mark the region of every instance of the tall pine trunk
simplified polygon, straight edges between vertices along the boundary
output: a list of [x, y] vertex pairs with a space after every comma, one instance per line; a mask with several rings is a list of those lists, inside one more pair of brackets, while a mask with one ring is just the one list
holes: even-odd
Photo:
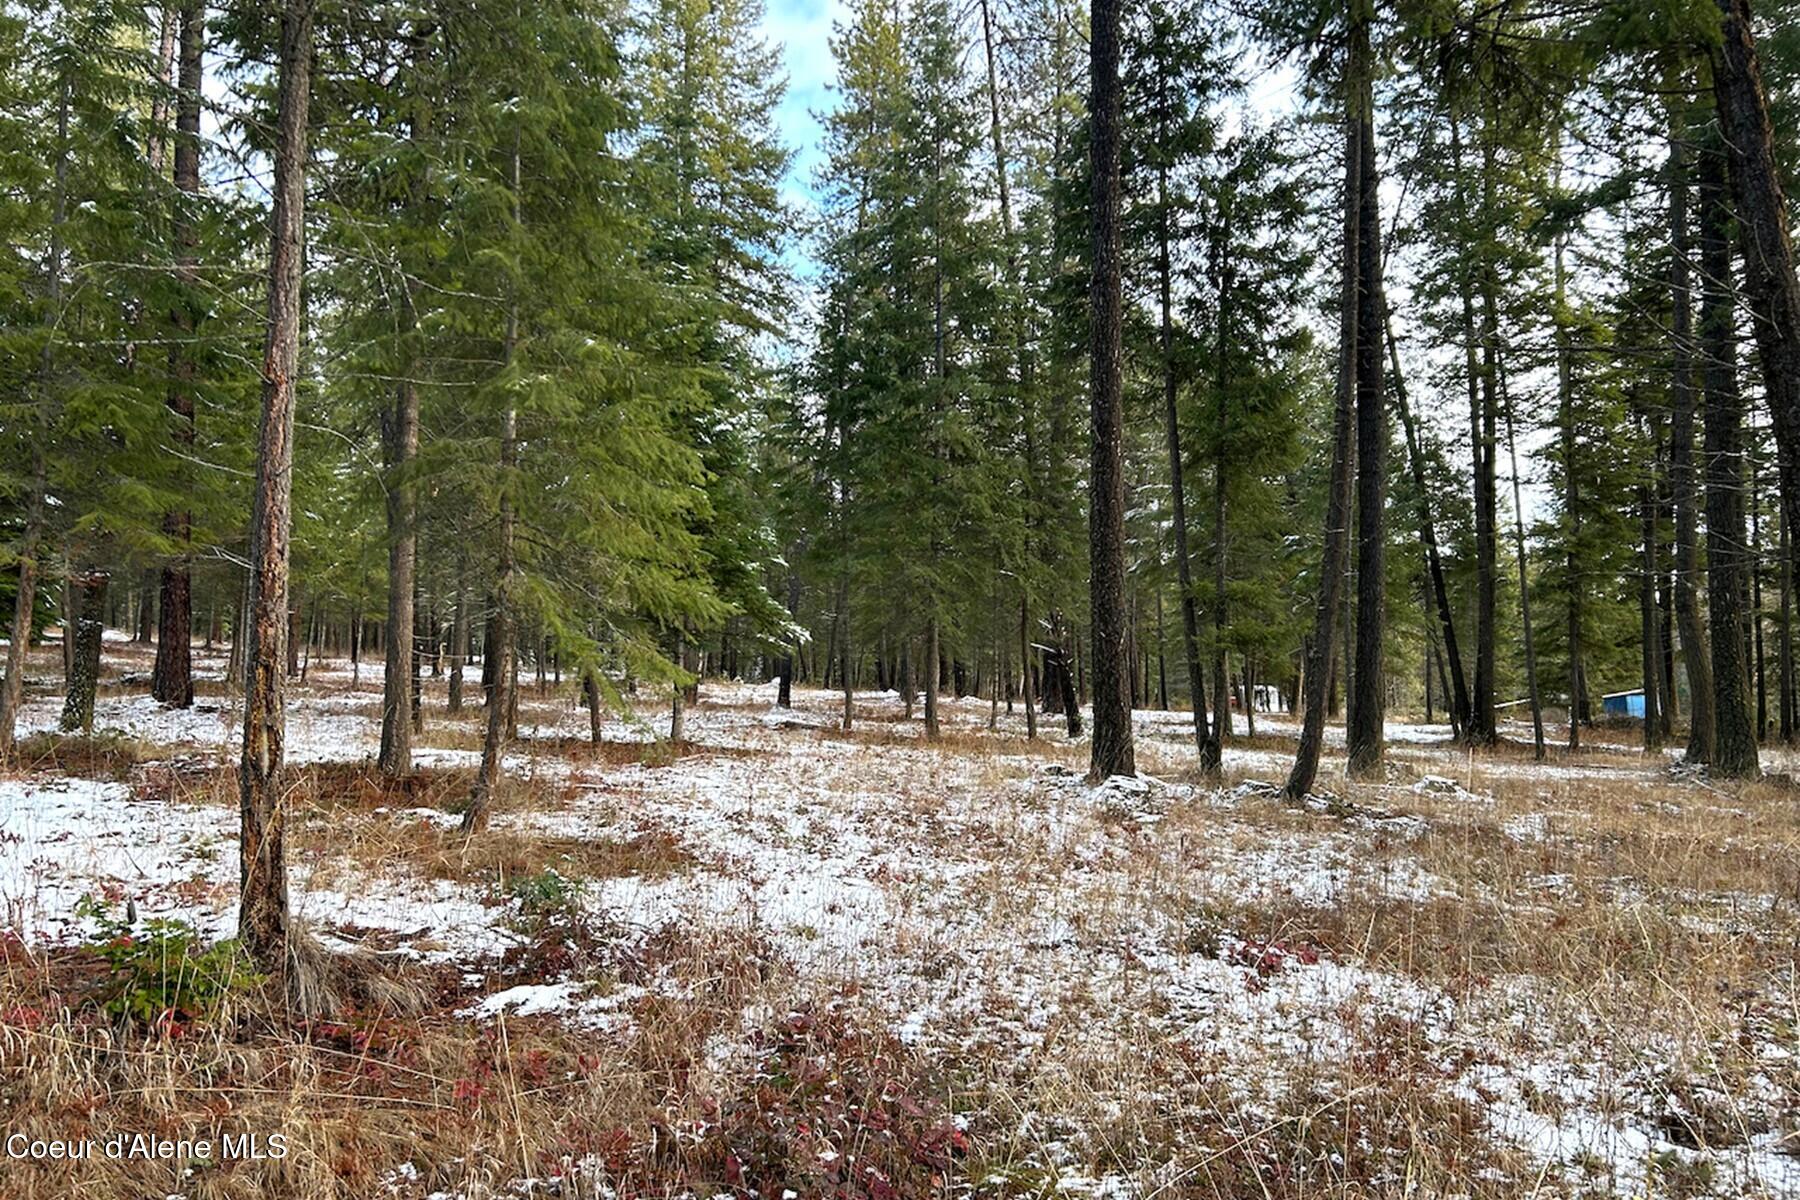
[[[1393, 395], [1406, 442], [1409, 471], [1417, 498], [1417, 517], [1421, 542], [1425, 550], [1430, 596], [1448, 662], [1450, 685], [1444, 694], [1454, 735], [1461, 737], [1466, 730], [1470, 704], [1448, 588], [1430, 502], [1430, 492], [1420, 440], [1413, 417], [1392, 326], [1391, 309], [1383, 301], [1383, 317]], [[1443, 667], [1443, 658], [1438, 658], [1438, 666]]]
[[1714, 51], [1712, 72], [1715, 102], [1726, 147], [1745, 265], [1743, 290], [1750, 309], [1766, 395], [1776, 433], [1784, 530], [1790, 537], [1800, 518], [1800, 282], [1797, 278], [1788, 212], [1775, 159], [1768, 100], [1755, 49], [1749, 0], [1717, 0], [1722, 16], [1722, 39]]
[[73, 653], [70, 663], [65, 700], [59, 723], [61, 731], [89, 733], [92, 729], [105, 622], [105, 606], [110, 576], [102, 570], [88, 570], [72, 581], [76, 600], [65, 633], [65, 638], [72, 638]]
[[1092, 629], [1093, 727], [1089, 776], [1097, 782], [1111, 776], [1136, 774], [1126, 661], [1123, 442], [1121, 187], [1120, 5], [1119, 0], [1091, 0], [1090, 100], [1092, 191], [1091, 367], [1090, 594]]
[[[1531, 594], [1527, 546], [1523, 521], [1522, 490], [1516, 445], [1516, 421], [1510, 395], [1505, 392], [1505, 378], [1502, 374], [1500, 381], [1503, 395], [1514, 507], [1515, 552], [1519, 577], [1522, 635], [1526, 672], [1527, 692], [1533, 726], [1535, 759], [1543, 760], [1546, 750], [1541, 698], [1538, 679], [1534, 624], [1531, 613]], [[1571, 728], [1577, 724], [1577, 707], [1572, 698], [1570, 714]], [[1579, 693], [1579, 684], [1571, 682], [1572, 695]], [[1573, 659], [1571, 670], [1578, 670], [1578, 663]]]
[[470, 628], [466, 585], [460, 582], [461, 574], [459, 570], [459, 583], [457, 589], [451, 635], [447, 709], [453, 714], [461, 711], [463, 704], [464, 678], [470, 639]]
[[[1554, 274], [1555, 345], [1559, 404], [1559, 436], [1564, 467], [1563, 526], [1567, 599], [1566, 632], [1570, 698], [1568, 744], [1571, 751], [1580, 747], [1580, 727], [1587, 714], [1582, 647], [1582, 605], [1584, 586], [1579, 550], [1579, 475], [1576, 462], [1577, 451], [1573, 367], [1566, 303], [1565, 238], [1558, 234], [1553, 250]], [[1537, 757], [1543, 758], [1541, 711], [1534, 704], [1534, 727], [1537, 737]], [[1521, 549], [1521, 590], [1526, 592]], [[1519, 485], [1515, 466], [1515, 505]], [[1509, 442], [1513, 435], [1509, 408]]]
[[1647, 752], [1659, 752], [1663, 744], [1662, 712], [1664, 707], [1661, 682], [1662, 646], [1656, 599], [1656, 582], [1659, 572], [1654, 467], [1648, 465], [1636, 488], [1641, 547], [1639, 593], [1642, 686], [1645, 700], [1644, 746]]
[[[174, 337], [170, 350], [170, 380], [167, 405], [175, 421], [176, 444], [191, 448], [195, 439], [195, 354], [193, 342], [198, 322], [190, 291], [197, 286], [197, 234], [193, 209], [200, 187], [200, 115], [203, 72], [205, 6], [202, 0], [187, 0], [179, 14], [179, 80], [174, 158], [174, 183], [179, 195], [174, 215], [175, 274], [184, 295], [173, 311]], [[168, 705], [185, 708], [193, 704], [191, 649], [191, 515], [185, 508], [165, 514], [164, 531], [179, 547], [175, 557], [161, 567], [159, 593], [160, 621], [151, 687], [153, 698]]]
[[32, 621], [38, 602], [38, 556], [43, 546], [43, 447], [32, 440], [32, 487], [25, 494], [25, 533], [18, 548], [18, 588], [13, 597], [13, 628], [5, 649], [5, 683], [0, 685], [0, 758], [13, 754], [14, 737], [18, 728], [18, 710], [25, 700], [25, 650], [31, 646]]
[[1353, 55], [1363, 66], [1356, 76], [1360, 153], [1356, 362], [1357, 603], [1355, 661], [1346, 730], [1349, 774], [1359, 778], [1379, 777], [1383, 763], [1386, 680], [1383, 659], [1386, 623], [1385, 522], [1388, 433], [1383, 367], [1384, 312], [1377, 161], [1374, 140], [1368, 17], [1362, 14], [1352, 30]]
[[[513, 594], [516, 586], [515, 538], [518, 442], [518, 412], [509, 395], [501, 420], [500, 447], [499, 541], [493, 612], [484, 649], [484, 676], [491, 667], [493, 680], [488, 695], [482, 758], [461, 827], [465, 834], [485, 829], [500, 775], [506, 742], [516, 733], [517, 675], [517, 636]], [[516, 281], [508, 305], [503, 343], [503, 372], [512, 370], [519, 337], [519, 309]], [[514, 230], [522, 225], [521, 167], [518, 133], [515, 129], [509, 176]], [[399, 713], [396, 723], [405, 723], [405, 713]]]
[[[25, 517], [20, 549], [15, 607], [8, 648], [5, 682], [0, 689], [0, 753], [10, 754], [15, 744], [18, 711], [22, 704], [26, 653], [33, 624], [46, 521], [47, 472], [42, 438], [31, 438], [32, 474], [25, 500]], [[56, 131], [57, 159], [51, 175], [53, 182], [46, 275], [46, 330], [35, 379], [40, 420], [51, 427], [54, 326], [60, 321], [63, 300], [65, 252], [64, 235], [68, 208], [69, 128], [72, 103], [71, 85], [65, 78], [60, 94]], [[63, 639], [65, 666], [71, 631], [65, 618]]]
[[1029, 636], [1029, 611], [1027, 599], [1021, 594], [1019, 614], [1019, 630], [1022, 684], [1021, 689], [1026, 718], [1028, 741], [1035, 741], [1037, 734], [1037, 714], [1032, 666], [1033, 661], [1032, 648]]
[[286, 0], [281, 21], [267, 335], [263, 363], [255, 497], [252, 517], [243, 744], [240, 768], [240, 941], [260, 970], [277, 978], [285, 976], [291, 960], [282, 776], [285, 746], [284, 679], [288, 599], [294, 409], [299, 367], [306, 161], [313, 15], [313, 0]]
[[[418, 358], [416, 347], [418, 319], [411, 280], [403, 278], [399, 290], [398, 330], [400, 378], [396, 384], [391, 407], [382, 412], [386, 534], [389, 546], [389, 563], [386, 648], [379, 767], [388, 776], [402, 776], [412, 772], [412, 739], [422, 723], [418, 653], [417, 492], [413, 474], [419, 446], [419, 393], [415, 375]], [[409, 136], [415, 144], [424, 140], [430, 131], [429, 109], [424, 99], [414, 94]], [[411, 199], [416, 206], [424, 203], [427, 177], [422, 169], [413, 184]], [[411, 65], [416, 76], [423, 39], [415, 39]]]
[[[1464, 369], [1470, 417], [1476, 561], [1476, 650], [1469, 716], [1463, 736], [1472, 743], [1490, 743], [1497, 738], [1495, 695], [1497, 558], [1497, 505], [1495, 417], [1493, 402], [1480, 361], [1482, 339], [1477, 329], [1475, 311], [1476, 269], [1465, 258], [1476, 251], [1468, 248], [1457, 272], [1461, 314]], [[1463, 161], [1460, 119], [1452, 112], [1450, 127], [1452, 160], [1456, 181], [1455, 194], [1459, 226], [1469, 229], [1473, 216], [1467, 195], [1468, 184]]]
[[[1210, 776], [1219, 773], [1219, 751], [1210, 734], [1200, 656], [1197, 606], [1192, 573], [1178, 409], [1178, 383], [1173, 342], [1171, 237], [1166, 164], [1158, 164], [1158, 242], [1159, 340], [1166, 442], [1168, 455], [1174, 543], [1181, 608], [1183, 654], [1193, 713], [1194, 736], [1202, 770]], [[1167, 96], [1159, 93], [1159, 121], [1166, 121]]]
[[1778, 577], [1780, 620], [1777, 635], [1777, 672], [1779, 695], [1779, 736], [1784, 745], [1791, 744], [1794, 738], [1795, 704], [1791, 633], [1793, 570], [1791, 546], [1785, 514], [1777, 514], [1780, 522], [1778, 539], [1779, 571]]
[[1311, 790], [1317, 774], [1335, 658], [1333, 651], [1347, 557], [1353, 423], [1357, 381], [1357, 307], [1360, 271], [1359, 247], [1362, 155], [1361, 144], [1362, 127], [1354, 108], [1355, 84], [1363, 67], [1358, 55], [1359, 39], [1353, 39], [1345, 73], [1343, 240], [1341, 249], [1339, 357], [1334, 406], [1332, 455], [1323, 528], [1321, 564], [1312, 634], [1304, 641], [1302, 675], [1302, 721], [1295, 761], [1283, 791], [1290, 800], [1303, 799]]
[[928, 620], [926, 653], [925, 660], [928, 665], [924, 698], [924, 730], [927, 741], [936, 741], [940, 738], [938, 701], [939, 683], [939, 673], [936, 665], [940, 657], [939, 628], [935, 615]]
[[1228, 619], [1227, 506], [1227, 444], [1229, 429], [1227, 398], [1230, 374], [1227, 362], [1230, 287], [1232, 283], [1232, 264], [1230, 258], [1230, 216], [1228, 199], [1221, 207], [1221, 232], [1214, 246], [1214, 266], [1217, 279], [1214, 398], [1213, 599], [1211, 617], [1213, 630], [1212, 683], [1213, 711], [1209, 742], [1201, 754], [1202, 766], [1215, 773], [1222, 758], [1222, 747], [1230, 737], [1232, 724], [1228, 677], [1227, 623]]
[[1745, 604], [1749, 558], [1745, 544], [1743, 402], [1737, 381], [1729, 212], [1724, 154], [1715, 147], [1701, 152], [1700, 175], [1702, 294], [1700, 328], [1704, 406], [1705, 496], [1707, 527], [1707, 588], [1712, 657], [1715, 735], [1711, 768], [1715, 775], [1731, 778], [1754, 777], [1759, 771], [1746, 651], [1748, 626]]
[[1698, 602], [1697, 583], [1699, 572], [1694, 454], [1694, 413], [1692, 320], [1687, 205], [1688, 193], [1687, 132], [1672, 109], [1668, 171], [1670, 237], [1672, 250], [1670, 271], [1672, 360], [1669, 479], [1674, 510], [1674, 553], [1673, 598], [1689, 693], [1689, 738], [1684, 758], [1691, 763], [1710, 763], [1714, 747], [1714, 693], [1712, 669]]

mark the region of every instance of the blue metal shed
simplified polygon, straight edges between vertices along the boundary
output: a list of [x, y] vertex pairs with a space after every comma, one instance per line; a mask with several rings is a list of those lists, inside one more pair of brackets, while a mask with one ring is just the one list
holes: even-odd
[[1608, 694], [1602, 697], [1603, 714], [1610, 717], [1620, 716], [1643, 719], [1645, 712], [1645, 700], [1642, 688]]

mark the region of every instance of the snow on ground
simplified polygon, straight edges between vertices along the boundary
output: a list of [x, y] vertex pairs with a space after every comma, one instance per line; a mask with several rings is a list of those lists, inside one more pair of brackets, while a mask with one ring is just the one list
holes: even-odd
[[[892, 695], [859, 695], [860, 735], [836, 733], [837, 695], [800, 691], [795, 711], [774, 708], [772, 687], [708, 684], [686, 730], [704, 750], [666, 763], [577, 762], [547, 755], [533, 740], [586, 735], [586, 714], [567, 701], [529, 701], [508, 771], [558, 781], [557, 800], [496, 813], [495, 831], [599, 845], [665, 835], [692, 859], [681, 869], [586, 879], [578, 902], [630, 936], [721, 928], [763, 939], [811, 986], [857, 997], [907, 1042], [935, 1056], [971, 1055], [1039, 1080], [1078, 1061], [1142, 1062], [1145, 1052], [1194, 1054], [1239, 1111], [1274, 1117], [1299, 1080], [1329, 1077], [1374, 1040], [1402, 1026], [1446, 1094], [1478, 1104], [1493, 1135], [1528, 1155], [1540, 1172], [1596, 1171], [1623, 1195], [1664, 1155], [1703, 1161], [1725, 1196], [1752, 1189], [1800, 1196], [1800, 1159], [1777, 1151], [1774, 1128], [1710, 1152], [1671, 1142], [1643, 1062], [1674, 1053], [1672, 1035], [1577, 1029], [1532, 979], [1494, 979], [1457, 987], [1360, 963], [1289, 937], [1280, 923], [1253, 928], [1256, 913], [1457, 901], [1468, 889], [1429, 867], [1413, 850], [1432, 823], [1400, 811], [1358, 810], [1341, 819], [1282, 809], [1250, 787], [1213, 792], [1147, 776], [1091, 788], [1067, 765], [1022, 753], [1016, 738], [957, 755], [923, 745]], [[76, 910], [85, 895], [225, 933], [235, 921], [235, 811], [141, 796], [131, 784], [43, 775], [0, 782], [0, 897], [5, 927], [32, 941], [91, 932]], [[478, 967], [519, 942], [519, 906], [470, 884], [393, 871], [349, 879], [323, 852], [297, 865], [293, 903], [303, 919], [346, 938], [377, 930], [388, 948]], [[290, 705], [290, 752], [297, 762], [356, 761], [374, 754], [379, 694], [297, 688]], [[567, 978], [502, 986], [464, 1010], [469, 1019], [555, 1014], [587, 1029], [625, 1031], [642, 990]], [[101, 699], [95, 726], [133, 739], [231, 756], [236, 732], [231, 708], [211, 700], [179, 713], [133, 696]], [[1484, 782], [1523, 773], [1555, 785], [1617, 768], [1487, 761], [1472, 771], [1439, 754], [1439, 771], [1380, 790], [1394, 802], [1450, 805], [1493, 821]], [[1548, 840], [1565, 815], [1553, 809], [1507, 813], [1498, 831], [1522, 853]], [[1192, 732], [1186, 714], [1138, 713], [1139, 732], [1172, 755]], [[1228, 771], [1279, 779], [1288, 762], [1282, 751], [1230, 748]], [[644, 742], [667, 734], [666, 712], [606, 721], [608, 740]], [[1397, 760], [1432, 751], [1449, 729], [1390, 724]], [[383, 809], [345, 819], [441, 827], [454, 818], [433, 809]], [[947, 723], [978, 732], [989, 718], [986, 702], [945, 701]], [[1771, 1077], [1794, 1070], [1793, 1027], [1766, 1046]], [[24, 731], [52, 728], [59, 705], [39, 696], [22, 713]], [[421, 763], [471, 766], [472, 750], [426, 746]], [[349, 675], [337, 664], [315, 666], [316, 677], [341, 688]], [[1258, 733], [1292, 735], [1292, 722], [1259, 715]], [[1530, 885], [1553, 897], [1564, 886], [1546, 872]], [[1094, 1185], [1138, 1194], [1121, 1175]]]

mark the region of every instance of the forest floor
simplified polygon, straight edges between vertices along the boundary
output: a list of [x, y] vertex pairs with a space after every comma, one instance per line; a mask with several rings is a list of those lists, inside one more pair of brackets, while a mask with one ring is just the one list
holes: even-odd
[[[22, 760], [0, 783], [0, 1134], [95, 1140], [94, 1157], [70, 1162], [0, 1157], [0, 1197], [162, 1197], [827, 1196], [1351, 1197], [1800, 1197], [1800, 790], [1784, 779], [1720, 786], [1628, 746], [1629, 730], [1540, 764], [1516, 744], [1470, 755], [1440, 727], [1393, 725], [1388, 783], [1348, 785], [1332, 749], [1314, 803], [1287, 806], [1274, 795], [1292, 752], [1294, 727], [1266, 716], [1227, 747], [1224, 787], [1197, 784], [1186, 713], [1137, 713], [1139, 779], [1083, 783], [1086, 753], [1053, 723], [1027, 744], [1021, 715], [946, 699], [942, 742], [928, 745], [894, 694], [859, 694], [853, 732], [838, 730], [841, 695], [797, 688], [793, 710], [775, 708], [773, 685], [704, 684], [681, 747], [667, 746], [663, 704], [589, 742], [573, 687], [525, 690], [493, 829], [468, 842], [455, 829], [479, 750], [481, 706], [446, 715], [444, 679], [429, 678], [416, 778], [386, 785], [371, 767], [379, 729], [379, 665], [315, 662], [290, 694], [292, 909], [327, 950], [387, 964], [404, 983], [322, 1023], [274, 1014], [204, 948], [236, 920], [236, 725], [218, 657], [202, 653], [196, 708], [170, 713], [146, 698], [149, 650], [110, 640], [94, 738], [58, 740], [55, 648], [33, 659]], [[112, 1157], [106, 1138], [211, 1139], [211, 1155]], [[258, 1134], [269, 1158], [221, 1153], [220, 1135]]]

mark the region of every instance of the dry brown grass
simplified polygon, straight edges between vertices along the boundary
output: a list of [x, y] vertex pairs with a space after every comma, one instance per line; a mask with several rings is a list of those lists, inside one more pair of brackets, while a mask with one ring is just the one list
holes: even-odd
[[[520, 954], [428, 972], [433, 1000], [422, 1018], [364, 1008], [329, 1026], [223, 1019], [170, 1038], [96, 1016], [91, 955], [8, 952], [0, 981], [0, 1085], [12, 1128], [32, 1133], [282, 1131], [296, 1148], [282, 1163], [205, 1166], [190, 1176], [159, 1162], [0, 1167], [0, 1197], [222, 1197], [490, 1196], [587, 1155], [599, 1175], [561, 1195], [698, 1195], [836, 1195], [818, 1173], [820, 1137], [884, 1163], [908, 1181], [898, 1196], [1051, 1196], [1067, 1176], [1118, 1175], [1144, 1196], [1274, 1200], [1553, 1196], [1733, 1195], [1702, 1158], [1652, 1159], [1634, 1180], [1614, 1179], [1597, 1163], [1543, 1164], [1495, 1132], [1483, 1067], [1507, 1061], [1597, 1061], [1622, 1082], [1590, 1105], [1622, 1125], [1651, 1123], [1676, 1147], [1729, 1148], [1800, 1128], [1800, 1079], [1771, 1072], [1768, 1046], [1800, 1047], [1800, 795], [1784, 782], [1716, 786], [1651, 772], [1642, 756], [1610, 747], [1554, 752], [1540, 773], [1527, 743], [1479, 749], [1393, 745], [1394, 783], [1346, 784], [1335, 752], [1320, 775], [1342, 804], [1318, 808], [1178, 791], [1151, 797], [1146, 811], [1097, 809], [1076, 782], [1088, 755], [1050, 720], [1036, 744], [964, 706], [930, 744], [890, 703], [859, 704], [857, 728], [751, 728], [746, 749], [534, 738], [515, 748], [532, 762], [569, 766], [507, 781], [493, 830], [473, 842], [421, 810], [456, 812], [470, 772], [436, 768], [396, 783], [359, 764], [294, 770], [295, 848], [316, 884], [350, 892], [369, 875], [447, 881], [501, 901], [512, 883], [546, 873], [593, 882], [737, 870], [637, 811], [653, 786], [675, 790], [710, 757], [777, 772], [792, 751], [805, 766], [765, 787], [827, 771], [880, 797], [880, 837], [974, 869], [942, 927], [920, 927], [933, 899], [904, 878], [891, 882], [895, 968], [952, 989], [990, 969], [998, 982], [980, 1010], [923, 1047], [895, 1042], [877, 988], [795, 966], [757, 930], [719, 919], [631, 938], [605, 925], [543, 925]], [[1290, 947], [1434, 998], [1430, 1013], [1355, 993], [1337, 1000], [1327, 1046], [1271, 1042], [1260, 1062], [1218, 1040], [1132, 961], [1143, 946], [1206, 958], [1235, 940]], [[1010, 992], [995, 961], [1060, 950], [967, 942], [964, 933], [1031, 929], [1049, 896], [1075, 945], [1114, 954], [1114, 975], [1069, 969], [1032, 996]], [[498, 986], [566, 978], [619, 1001], [619, 1026], [574, 1028], [548, 1017], [477, 1023], [457, 1013]], [[230, 769], [123, 764], [141, 798], [235, 803]], [[1194, 766], [1182, 739], [1140, 741], [1140, 769], [1181, 782]], [[428, 716], [427, 742], [446, 746], [479, 736], [479, 706], [459, 717]], [[1327, 893], [1283, 886], [1332, 854], [1344, 879]], [[1523, 1105], [1554, 1117], [1571, 1103], [1550, 1081], [1525, 1087]], [[967, 1144], [939, 1165], [942, 1115], [964, 1114]], [[901, 1094], [926, 1117], [869, 1116], [881, 1094]], [[1292, 738], [1265, 731], [1233, 748], [1284, 755]], [[583, 837], [547, 820], [580, 810], [605, 816]], [[111, 759], [70, 754], [45, 769], [113, 770]], [[1477, 796], [1412, 787], [1422, 774], [1452, 776]], [[835, 1014], [795, 1033], [783, 1013]], [[813, 717], [835, 715], [835, 697], [808, 696]], [[1274, 859], [1266, 878], [1244, 873], [1259, 855]], [[862, 1116], [846, 1114], [845, 1090], [862, 1096]], [[379, 951], [383, 934], [343, 929]], [[1270, 772], [1234, 766], [1226, 782]]]
[[[449, 1189], [471, 1197], [509, 1195], [514, 1177], [551, 1175], [589, 1154], [597, 1178], [629, 1195], [727, 1187], [734, 1140], [740, 1156], [758, 1133], [753, 1120], [721, 1121], [723, 1111], [754, 1115], [770, 1102], [756, 1061], [706, 1064], [699, 1052], [717, 1034], [737, 1035], [745, 1009], [785, 1012], [802, 1000], [760, 945], [714, 936], [653, 941], [633, 969], [641, 979], [666, 975], [706, 985], [645, 995], [631, 1004], [631, 1036], [567, 1028], [554, 1019], [518, 1018], [478, 1026], [454, 1012], [467, 998], [453, 972], [440, 973], [436, 1008], [420, 1018], [366, 1010], [334, 1023], [283, 1022], [277, 1013], [240, 1011], [175, 1036], [124, 1029], [69, 1001], [96, 969], [91, 956], [13, 957], [4, 966], [4, 990], [13, 1004], [0, 1017], [0, 1082], [8, 1100], [8, 1130], [32, 1137], [95, 1138], [134, 1132], [193, 1139], [250, 1133], [287, 1142], [286, 1157], [261, 1161], [117, 1160], [102, 1156], [76, 1163], [8, 1162], [0, 1177], [8, 1200], [182, 1195], [194, 1200], [282, 1197], [297, 1200], [425, 1195]], [[924, 1074], [915, 1064], [893, 1071], [897, 1080]], [[402, 1163], [424, 1164], [418, 1173], [393, 1174]], [[893, 1055], [893, 1043], [876, 1041], [869, 1050]], [[793, 1137], [790, 1123], [765, 1135]], [[820, 1049], [842, 1049], [855, 1043], [821, 1043]]]

